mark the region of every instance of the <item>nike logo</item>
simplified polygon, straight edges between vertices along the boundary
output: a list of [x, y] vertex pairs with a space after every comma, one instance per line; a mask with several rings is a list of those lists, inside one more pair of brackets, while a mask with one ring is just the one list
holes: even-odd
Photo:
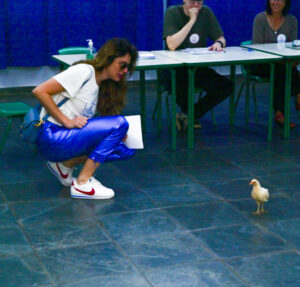
[[94, 195], [95, 193], [95, 191], [93, 187], [92, 190], [87, 192], [88, 191], [83, 191], [75, 187], [74, 187], [76, 191], [77, 191], [84, 194], [89, 195]]
[[66, 179], [68, 177], [68, 173], [66, 174], [63, 173], [59, 167], [59, 166], [56, 162], [56, 166], [62, 178]]

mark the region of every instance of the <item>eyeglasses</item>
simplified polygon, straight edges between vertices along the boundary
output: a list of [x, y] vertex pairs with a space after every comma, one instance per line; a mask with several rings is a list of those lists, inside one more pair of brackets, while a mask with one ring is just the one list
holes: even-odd
[[120, 64], [120, 69], [122, 70], [126, 70], [124, 69], [129, 68], [129, 64], [127, 62], [123, 62], [121, 63]]
[[279, 3], [283, 3], [285, 1], [283, 0], [269, 0], [271, 4], [272, 3], [276, 3], [275, 2]]
[[204, 2], [204, 0], [187, 0], [187, 1], [190, 5], [195, 4], [200, 4]]

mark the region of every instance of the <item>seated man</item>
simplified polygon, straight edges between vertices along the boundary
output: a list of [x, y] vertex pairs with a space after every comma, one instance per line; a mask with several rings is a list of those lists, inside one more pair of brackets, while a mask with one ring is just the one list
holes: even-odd
[[[227, 43], [223, 36], [223, 32], [214, 14], [211, 9], [203, 4], [203, 0], [198, 1], [190, 0], [183, 0], [183, 5], [170, 6], [166, 11], [164, 21], [163, 38], [166, 43], [166, 48], [172, 51], [178, 49], [202, 47], [206, 47], [207, 38], [213, 39], [214, 44], [207, 49], [221, 52]], [[201, 68], [196, 69], [195, 76], [195, 87], [200, 88], [206, 92], [206, 95], [195, 104], [195, 118], [198, 119], [229, 96], [233, 90], [232, 82], [224, 76], [220, 75], [210, 68]], [[188, 101], [188, 70], [185, 68], [176, 68], [176, 91], [177, 103], [180, 107], [183, 113], [187, 113]], [[169, 71], [164, 71], [162, 78], [162, 82], [168, 91], [171, 91], [171, 83]]]

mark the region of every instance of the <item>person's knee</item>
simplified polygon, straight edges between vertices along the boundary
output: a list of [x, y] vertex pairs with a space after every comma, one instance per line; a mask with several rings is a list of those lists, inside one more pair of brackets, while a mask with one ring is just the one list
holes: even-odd
[[233, 92], [233, 85], [232, 81], [226, 78], [224, 78], [224, 82], [221, 89], [222, 89], [222, 93], [224, 96], [224, 98], [226, 98], [232, 94]]
[[123, 131], [126, 133], [127, 132], [129, 127], [129, 123], [128, 122], [124, 116], [118, 115], [119, 116], [115, 116], [115, 120], [116, 124], [115, 128], [118, 130]]

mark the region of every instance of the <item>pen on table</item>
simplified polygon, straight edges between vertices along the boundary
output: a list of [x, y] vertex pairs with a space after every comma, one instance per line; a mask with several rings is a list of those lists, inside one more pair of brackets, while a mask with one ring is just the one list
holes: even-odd
[[254, 49], [248, 48], [240, 48], [243, 50], [250, 52], [254, 52]]

